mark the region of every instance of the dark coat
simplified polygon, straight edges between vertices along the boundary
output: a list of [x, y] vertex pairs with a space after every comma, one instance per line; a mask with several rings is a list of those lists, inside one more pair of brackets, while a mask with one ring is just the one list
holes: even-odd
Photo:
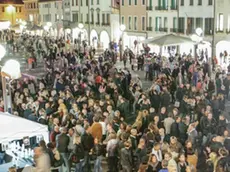
[[85, 152], [91, 152], [89, 151], [93, 148], [94, 144], [94, 139], [91, 134], [89, 134], [85, 132], [81, 137], [81, 142], [83, 146]]
[[177, 122], [173, 122], [175, 123], [172, 123], [171, 128], [170, 135], [173, 136], [177, 137], [178, 138], [180, 133], [179, 128], [179, 124]]
[[121, 150], [120, 161], [122, 166], [125, 166], [132, 167], [132, 161], [131, 150], [130, 149], [122, 148]]
[[68, 153], [68, 147], [70, 139], [69, 138], [67, 135], [67, 134], [62, 133], [56, 136], [56, 146], [59, 152], [62, 153]]

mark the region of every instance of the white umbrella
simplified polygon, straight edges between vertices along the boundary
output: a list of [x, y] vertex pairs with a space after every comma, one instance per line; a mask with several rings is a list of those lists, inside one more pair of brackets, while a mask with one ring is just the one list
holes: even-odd
[[166, 35], [165, 35], [142, 41], [142, 43], [151, 44], [161, 46], [163, 46], [178, 45], [186, 43], [190, 43], [195, 44], [195, 42], [190, 39], [192, 38], [186, 37], [185, 37], [173, 34], [168, 34]]

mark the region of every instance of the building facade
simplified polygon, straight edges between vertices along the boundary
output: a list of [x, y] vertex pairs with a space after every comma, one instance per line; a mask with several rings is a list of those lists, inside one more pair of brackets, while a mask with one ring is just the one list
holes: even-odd
[[124, 32], [124, 45], [127, 46], [132, 49], [139, 48], [139, 45], [137, 46], [136, 47], [135, 42], [139, 42], [139, 41], [143, 40], [148, 37], [147, 26], [147, 9], [146, 11], [147, 4], [147, 0], [120, 0], [120, 22], [121, 24], [126, 26], [126, 28]]
[[44, 27], [48, 26], [48, 29], [51, 35], [56, 37], [59, 36], [63, 36], [63, 21], [62, 23], [63, 17], [63, 5], [61, 0], [39, 0], [39, 13], [40, 25], [42, 25]]
[[25, 21], [26, 19], [26, 15], [23, 2], [20, 0], [1, 0], [0, 3], [0, 20], [7, 21], [8, 21], [12, 24], [10, 25], [14, 25], [22, 21]]
[[24, 4], [25, 11], [26, 15], [26, 21], [31, 23], [32, 24], [39, 24], [40, 21], [39, 16], [39, 9], [38, 0], [23, 0]]
[[[222, 53], [226, 50], [229, 55], [230, 53], [229, 49], [230, 45], [230, 13], [229, 8], [230, 4], [230, 0], [217, 0], [219, 1], [215, 1], [215, 33], [214, 37], [215, 53], [218, 59], [220, 57], [220, 53]], [[219, 60], [220, 62], [220, 59]]]
[[148, 37], [151, 37], [158, 36], [172, 32], [176, 32], [177, 30], [177, 25], [178, 15], [177, 4], [176, 0], [166, 1], [168, 0], [159, 1], [151, 0], [147, 0], [147, 4], [146, 8], [147, 12], [147, 25]]
[[[79, 33], [81, 33], [81, 39], [85, 40], [95, 47], [99, 46], [104, 48], [108, 48], [109, 42], [113, 41], [118, 42], [119, 34], [119, 5], [116, 0], [105, 0], [107, 1], [101, 0], [64, 0], [64, 19], [66, 23], [70, 23], [69, 26], [72, 32], [72, 39], [79, 39]], [[79, 28], [78, 25], [79, 23], [83, 24], [84, 28]]]

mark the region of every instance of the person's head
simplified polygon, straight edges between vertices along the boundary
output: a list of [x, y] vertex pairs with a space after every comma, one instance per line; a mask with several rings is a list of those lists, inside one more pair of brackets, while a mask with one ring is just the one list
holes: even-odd
[[179, 154], [179, 162], [184, 163], [186, 159], [185, 156], [185, 155], [186, 154], [183, 153]]
[[10, 167], [8, 171], [9, 172], [17, 172], [17, 171], [16, 167]]
[[170, 144], [174, 145], [177, 144], [177, 138], [175, 136], [171, 136], [173, 137], [170, 137]]
[[168, 161], [164, 159], [163, 161], [162, 159], [162, 168], [167, 168], [168, 166]]
[[50, 143], [47, 144], [47, 148], [51, 149], [52, 151], [55, 147], [54, 144], [50, 142]]
[[177, 172], [177, 167], [174, 165], [169, 165], [168, 168], [168, 172]]
[[161, 110], [161, 114], [164, 114], [166, 111], [166, 107], [162, 107]]
[[187, 140], [185, 144], [185, 145], [187, 149], [191, 149], [193, 146], [191, 141], [189, 140]]
[[158, 151], [158, 149], [159, 151], [161, 147], [160, 143], [156, 143], [154, 146], [154, 150]]
[[61, 127], [60, 130], [61, 133], [66, 134], [67, 132], [67, 128], [65, 127]]
[[165, 135], [165, 131], [164, 128], [160, 128], [159, 131], [160, 136], [164, 136]]
[[172, 159], [172, 154], [170, 152], [166, 152], [164, 158], [164, 159], [168, 161]]
[[152, 154], [150, 157], [150, 161], [149, 159], [150, 163], [152, 163], [154, 164], [158, 162], [157, 158], [155, 154]]
[[131, 147], [131, 142], [128, 140], [124, 142], [124, 146], [127, 150], [128, 149]]
[[94, 116], [93, 119], [93, 121], [97, 123], [98, 121], [99, 123], [99, 117], [98, 116]]
[[73, 136], [74, 132], [73, 128], [70, 128], [68, 131], [69, 136]]

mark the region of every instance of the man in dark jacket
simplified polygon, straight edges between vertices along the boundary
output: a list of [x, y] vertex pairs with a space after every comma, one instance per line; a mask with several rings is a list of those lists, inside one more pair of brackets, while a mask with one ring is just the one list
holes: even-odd
[[131, 143], [128, 141], [127, 140], [124, 144], [125, 147], [121, 149], [120, 162], [122, 166], [123, 172], [131, 172], [132, 170], [132, 159], [130, 147], [131, 147]]
[[175, 136], [175, 137], [179, 138], [180, 131], [179, 130], [179, 124], [181, 121], [181, 117], [177, 116], [174, 123], [172, 123], [170, 133], [171, 136]]
[[[64, 163], [66, 167], [66, 170], [69, 172], [70, 168], [69, 170], [68, 155], [68, 149], [69, 141], [70, 141], [68, 136], [67, 133], [67, 129], [64, 127], [60, 129], [61, 133], [62, 134], [57, 135], [56, 138], [56, 147], [60, 153], [63, 158], [65, 163]], [[62, 166], [62, 171], [65, 171], [63, 165]]]
[[164, 91], [162, 95], [161, 96], [161, 106], [168, 107], [170, 104], [171, 99], [170, 95], [167, 90], [167, 88], [163, 88]]
[[81, 137], [81, 142], [83, 146], [85, 154], [84, 159], [84, 163], [83, 167], [85, 171], [91, 171], [90, 161], [89, 157], [89, 153], [93, 147], [94, 145], [94, 140], [91, 134], [90, 133], [90, 127], [87, 123], [84, 127], [85, 131], [83, 135]]

